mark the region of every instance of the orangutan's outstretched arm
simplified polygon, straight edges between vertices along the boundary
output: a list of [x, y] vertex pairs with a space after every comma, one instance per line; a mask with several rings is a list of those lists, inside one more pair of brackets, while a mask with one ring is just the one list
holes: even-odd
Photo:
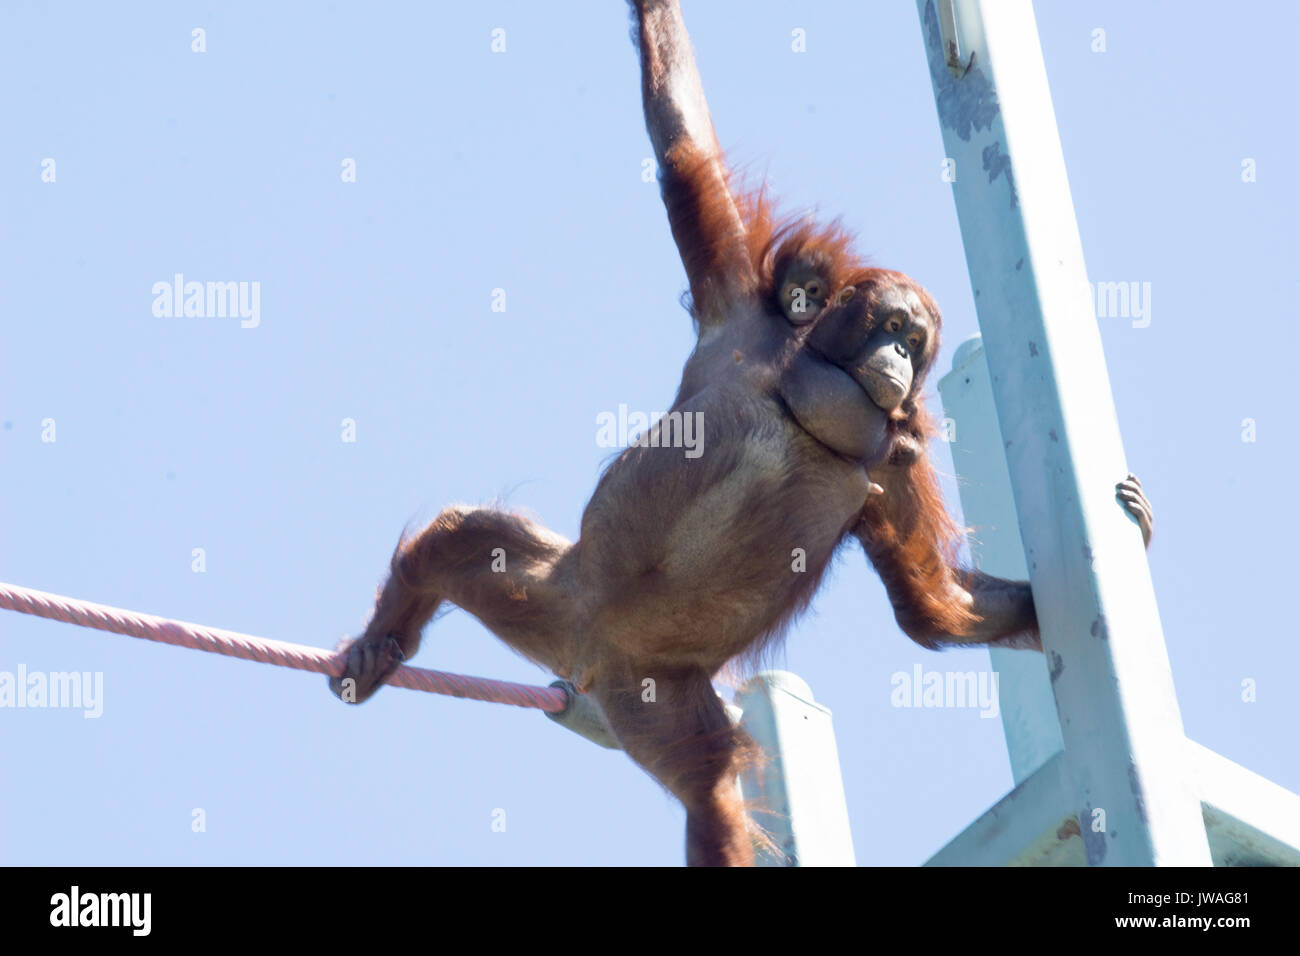
[[745, 226], [727, 182], [727, 174], [677, 0], [632, 0], [641, 65], [643, 102], [647, 126], [659, 168], [660, 185], [671, 229], [689, 279], [694, 314], [702, 326], [723, 320], [727, 304], [752, 291], [757, 284], [745, 242]]
[[955, 559], [961, 532], [947, 514], [929, 458], [922, 454], [907, 466], [873, 469], [872, 476], [883, 488], [885, 493], [871, 497], [854, 532], [884, 583], [900, 627], [916, 642], [931, 649], [947, 645], [984, 643], [997, 646], [1042, 650], [1032, 593], [1028, 582], [1013, 582], [959, 566]]

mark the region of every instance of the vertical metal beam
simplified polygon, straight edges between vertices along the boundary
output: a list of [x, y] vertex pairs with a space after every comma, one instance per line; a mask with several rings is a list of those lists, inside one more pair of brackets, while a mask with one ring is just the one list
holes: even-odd
[[1034, 593], [1065, 746], [1066, 765], [1090, 865], [1209, 865], [1210, 857], [1199, 802], [1186, 780], [1182, 724], [1140, 535], [1113, 495], [1126, 468], [1032, 8], [1029, 0], [955, 0], [958, 48], [973, 59], [960, 80], [946, 66], [935, 0], [917, 0], [946, 154], [955, 161], [954, 194]]
[[808, 684], [792, 673], [767, 670], [748, 681], [738, 692], [734, 700], [743, 713], [741, 724], [768, 757], [765, 765], [740, 775], [741, 790], [753, 818], [771, 835], [780, 852], [759, 852], [757, 862], [761, 866], [855, 866], [855, 860], [839, 761], [829, 709], [815, 702]]
[[[953, 357], [953, 370], [938, 383], [946, 418], [951, 421], [950, 444], [965, 524], [976, 529], [970, 543], [975, 566], [991, 574], [1018, 581], [1029, 578], [994, 402], [991, 380], [980, 337], [976, 336], [959, 346]], [[1001, 714], [1014, 781], [1019, 785], [1064, 747], [1045, 658], [1040, 654], [995, 648], [989, 651], [993, 668], [997, 672]]]

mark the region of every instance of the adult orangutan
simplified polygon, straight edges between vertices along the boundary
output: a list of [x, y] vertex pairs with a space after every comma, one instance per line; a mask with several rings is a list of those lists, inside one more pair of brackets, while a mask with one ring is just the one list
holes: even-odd
[[[729, 720], [710, 680], [732, 657], [755, 654], [808, 605], [837, 547], [856, 537], [885, 584], [902, 630], [925, 647], [978, 643], [1039, 649], [1036, 615], [1029, 584], [1002, 580], [955, 564], [961, 533], [947, 514], [925, 447], [933, 427], [918, 397], [939, 347], [940, 312], [924, 289], [900, 273], [868, 267], [851, 253], [847, 237], [835, 228], [779, 225], [760, 195], [731, 191], [676, 0], [638, 0], [633, 4], [640, 49], [644, 106], [670, 226], [686, 270], [698, 336], [670, 413], [652, 430], [658, 440], [629, 447], [607, 468], [583, 514], [577, 543], [517, 515], [489, 508], [452, 507], [398, 546], [367, 629], [347, 647], [346, 672], [330, 684], [345, 700], [364, 701], [419, 645], [422, 629], [444, 600], [467, 610], [514, 649], [593, 695], [626, 752], [682, 801], [687, 813], [688, 863], [748, 865], [754, 856], [735, 780], [753, 745]], [[690, 458], [674, 445], [671, 424], [688, 413], [705, 424], [703, 454]], [[1135, 479], [1122, 483], [1120, 495], [1149, 536], [1150, 510]], [[653, 700], [642, 699], [647, 678], [654, 680]]]

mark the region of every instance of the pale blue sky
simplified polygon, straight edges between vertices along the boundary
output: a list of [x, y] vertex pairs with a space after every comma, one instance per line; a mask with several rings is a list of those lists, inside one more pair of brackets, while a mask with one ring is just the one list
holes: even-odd
[[[639, 177], [648, 150], [624, 3], [340, 3], [5, 3], [0, 9], [0, 309], [0, 580], [261, 635], [327, 647], [362, 623], [398, 532], [448, 503], [504, 497], [570, 537], [608, 454], [594, 439], [599, 411], [666, 407], [692, 339], [677, 298], [685, 284], [655, 187]], [[1100, 321], [1127, 455], [1158, 511], [1151, 563], [1186, 729], [1193, 738], [1293, 790], [1300, 790], [1294, 616], [1271, 605], [1293, 592], [1297, 198], [1291, 70], [1278, 39], [1300, 32], [1294, 5], [1038, 3], [1039, 27], [1091, 278], [1152, 283], [1152, 324]], [[323, 679], [0, 612], [0, 670], [102, 671], [105, 713], [1, 710], [0, 861], [27, 864], [673, 864], [682, 861], [682, 810], [623, 755], [600, 750], [531, 712], [389, 689], [357, 710], [330, 697]], [[913, 4], [691, 2], [684, 9], [721, 139], [737, 163], [769, 179], [788, 205], [842, 216], [877, 263], [909, 272], [933, 292], [946, 314], [941, 373], [976, 323]], [[1000, 723], [968, 710], [893, 710], [889, 676], [900, 669], [986, 669], [985, 652], [926, 653], [898, 632], [878, 580], [856, 549], [847, 549], [813, 609], [791, 633], [784, 660], [834, 712], [858, 862], [909, 865], [925, 859], [1011, 786]], [[415, 664], [532, 683], [551, 679], [505, 649], [468, 615], [454, 611], [432, 627]], [[179, 272], [193, 279], [261, 282], [261, 321], [154, 318], [151, 287]], [[1259, 702], [1240, 702], [1242, 679], [1259, 681]], [[1258, 160], [1258, 183], [1241, 183], [1242, 158]], [[807, 30], [807, 54], [789, 51], [792, 28]], [[489, 52], [492, 28], [506, 29], [507, 53]], [[357, 443], [340, 442], [340, 420], [357, 420]], [[207, 29], [207, 53], [190, 52], [193, 27]], [[358, 182], [339, 181], [343, 158], [356, 158]], [[1090, 52], [1093, 28], [1106, 28], [1108, 52]], [[192, 548], [206, 549], [207, 573], [191, 573]], [[1258, 442], [1241, 442], [1242, 419], [1258, 421]], [[495, 287], [507, 289], [507, 312], [489, 310]], [[207, 833], [190, 832], [194, 807], [207, 812]], [[44, 158], [57, 161], [57, 182], [39, 181]], [[491, 831], [493, 809], [507, 811], [506, 833]], [[56, 420], [57, 442], [40, 441], [45, 418]]]

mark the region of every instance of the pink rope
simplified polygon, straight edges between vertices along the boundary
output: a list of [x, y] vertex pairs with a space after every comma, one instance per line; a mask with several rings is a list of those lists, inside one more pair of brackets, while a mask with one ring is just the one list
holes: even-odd
[[[337, 676], [341, 675], [344, 655], [315, 647], [278, 641], [130, 611], [0, 582], [0, 608], [83, 626], [160, 642], [279, 666]], [[563, 689], [526, 685], [402, 665], [386, 682], [390, 685], [455, 697], [502, 703], [557, 713], [564, 710], [568, 699]]]

